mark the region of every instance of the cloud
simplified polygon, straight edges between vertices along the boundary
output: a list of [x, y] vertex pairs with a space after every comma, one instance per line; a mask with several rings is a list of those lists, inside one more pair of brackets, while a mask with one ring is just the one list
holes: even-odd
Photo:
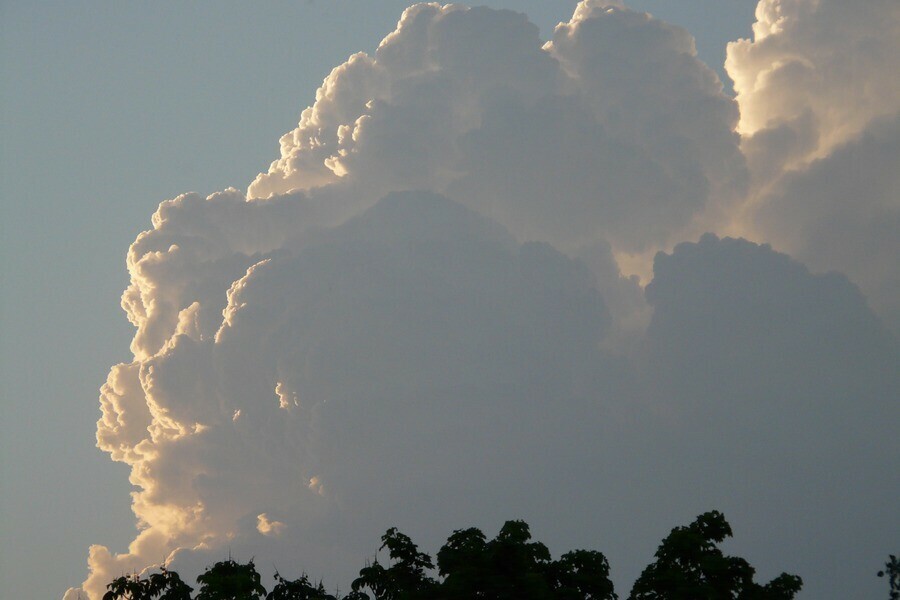
[[[541, 243], [518, 244], [501, 226], [449, 200], [429, 193], [397, 193], [291, 253], [273, 252], [260, 259], [231, 285], [218, 329], [208, 337], [178, 333], [153, 358], [114, 369], [98, 434], [114, 457], [132, 464], [136, 512], [144, 529], [126, 555], [93, 548], [90, 592], [124, 569], [139, 569], [167, 555], [173, 568], [195, 573], [221, 557], [225, 545], [238, 555], [290, 564], [346, 582], [387, 523], [411, 527], [431, 546], [460, 524], [499, 522], [514, 512], [549, 530], [578, 531], [602, 508], [604, 517], [588, 529], [626, 574], [646, 559], [661, 529], [711, 502], [763, 527], [773, 538], [751, 540], [747, 546], [782, 566], [795, 560], [774, 541], [806, 559], [795, 569], [805, 573], [824, 557], [775, 533], [794, 527], [802, 539], [825, 526], [847, 539], [890, 539], [878, 517], [894, 484], [884, 458], [895, 455], [896, 443], [886, 430], [898, 388], [896, 341], [883, 330], [854, 286], [838, 275], [818, 276], [768, 247], [710, 236], [659, 255], [647, 298], [655, 311], [646, 336], [624, 357], [604, 350], [614, 332], [600, 289], [627, 298], [632, 289], [613, 266], [607, 249], [594, 250], [595, 272]], [[848, 502], [832, 481], [852, 481], [860, 511], [873, 516], [848, 525], [833, 509]], [[814, 492], [819, 505], [801, 524], [789, 521]], [[786, 505], [764, 502], [762, 490], [777, 488]], [[131, 421], [149, 415], [150, 425], [141, 438]], [[821, 552], [832, 553], [840, 540], [825, 535]], [[770, 465], [791, 456], [784, 469]]]
[[[162, 203], [127, 255], [131, 282], [121, 302], [135, 329], [132, 361], [114, 366], [101, 392], [97, 446], [130, 467], [138, 535], [124, 554], [92, 546], [85, 591], [97, 598], [112, 577], [165, 560], [184, 573], [198, 573], [232, 547], [237, 556], [294, 565], [334, 583], [350, 581], [385, 528], [396, 524], [432, 549], [455, 528], [525, 517], [553, 547], [591, 546], [609, 554], [621, 588], [636, 575], [668, 528], [714, 506], [725, 511], [746, 536], [747, 556], [764, 556], [764, 567], [800, 572], [818, 596], [851, 595], [868, 586], [853, 570], [876, 565], [897, 533], [882, 521], [897, 483], [886, 460], [900, 450], [886, 425], [896, 421], [898, 348], [867, 303], [885, 315], [896, 309], [896, 169], [886, 168], [898, 151], [888, 91], [876, 87], [862, 117], [838, 119], [856, 100], [840, 96], [830, 71], [851, 59], [862, 65], [861, 82], [875, 77], [888, 28], [871, 14], [897, 12], [874, 2], [859, 14], [822, 2], [760, 2], [755, 39], [731, 46], [728, 65], [739, 96], [728, 99], [713, 71], [699, 61], [688, 32], [616, 3], [585, 0], [545, 44], [523, 14], [429, 3], [409, 8], [372, 56], [358, 53], [330, 73], [296, 128], [281, 138], [280, 157], [242, 193], [186, 194]], [[842, 268], [867, 296], [841, 274], [819, 275], [766, 245], [708, 235], [691, 244], [703, 231], [744, 230], [820, 270]], [[819, 89], [787, 76], [795, 63], [816, 73]], [[657, 257], [646, 289], [635, 275], [654, 251]], [[855, 544], [867, 548], [832, 568], [834, 553]], [[819, 34], [843, 19], [853, 25], [831, 38]], [[870, 46], [857, 39], [865, 25], [878, 26]]]
[[900, 254], [900, 175], [895, 167], [900, 151], [900, 112], [894, 117], [878, 120], [858, 138], [834, 149], [827, 157], [815, 161], [805, 169], [788, 173], [765, 195], [754, 213], [756, 229], [765, 233], [767, 238], [817, 270], [838, 270], [851, 276], [865, 292], [872, 307], [895, 332], [900, 331], [900, 265], [896, 259]]
[[[702, 207], [714, 213], [742, 195], [746, 181], [744, 159], [738, 148], [739, 139], [735, 132], [739, 117], [737, 105], [722, 93], [723, 87], [716, 74], [698, 59], [693, 37], [684, 29], [656, 19], [649, 15], [604, 2], [582, 2], [571, 22], [559, 25], [546, 48], [584, 92], [584, 96], [599, 120], [614, 136], [640, 148], [642, 153], [660, 165], [672, 178], [667, 183], [667, 195], [649, 211], [670, 211], [680, 204], [672, 194], [682, 188], [686, 195], [684, 208], [695, 202], [680, 218], [696, 216], [694, 211]], [[671, 229], [679, 216], [667, 213], [661, 221]], [[640, 187], [631, 183], [627, 189], [632, 196], [640, 196]], [[634, 203], [634, 198], [621, 204]]]
[[281, 138], [281, 157], [249, 187], [249, 197], [266, 197], [296, 189], [308, 190], [336, 181], [363, 182], [372, 199], [397, 189], [429, 189], [446, 195], [496, 219], [521, 238], [549, 241], [567, 250], [608, 237], [617, 250], [636, 252], [664, 243], [710, 205], [733, 198], [743, 184], [744, 168], [734, 128], [738, 117], [735, 103], [724, 95], [716, 74], [697, 59], [692, 38], [686, 31], [610, 3], [585, 2], [579, 6], [572, 20], [558, 27], [551, 42], [543, 45], [536, 27], [518, 13], [452, 5], [420, 4], [405, 11], [395, 31], [386, 37], [373, 57], [357, 54], [328, 76], [296, 129]]
[[859, 290], [840, 274], [813, 275], [802, 265], [767, 246], [707, 234], [697, 243], [678, 244], [673, 253], [657, 255], [653, 281], [645, 290], [654, 311], [639, 363], [642, 382], [650, 388], [647, 422], [638, 435], [652, 434], [645, 441], [647, 454], [678, 457], [668, 470], [657, 467], [652, 471], [670, 491], [667, 502], [714, 501], [766, 529], [747, 536], [748, 549], [781, 531], [795, 532], [759, 553], [769, 567], [802, 574], [805, 592], [812, 597], [838, 598], [853, 595], [866, 583], [860, 576], [893, 542], [900, 531], [887, 520], [900, 482], [891, 464], [900, 447], [891, 425], [900, 415], [895, 399], [900, 395], [900, 350], [895, 339], [877, 321]]
[[[231, 284], [217, 329], [174, 334], [154, 356], [114, 368], [104, 392], [104, 418], [97, 424], [100, 447], [132, 466], [135, 511], [144, 529], [168, 541], [156, 558], [179, 549], [260, 543], [254, 535], [307, 538], [318, 527], [339, 518], [355, 525], [361, 514], [374, 513], [372, 521], [357, 534], [341, 529], [345, 565], [364, 555], [380, 524], [413, 491], [428, 498], [415, 512], [484, 482], [491, 472], [508, 471], [513, 479], [524, 478], [540, 461], [546, 439], [521, 440], [521, 431], [544, 429], [559, 439], [554, 425], [586, 402], [584, 394], [602, 361], [597, 343], [609, 329], [609, 315], [587, 268], [541, 243], [518, 244], [502, 227], [447, 199], [425, 193], [395, 194], [295, 252], [250, 253], [256, 262]], [[87, 590], [99, 590], [112, 567], [149, 558], [138, 549], [116, 561], [99, 549]], [[306, 547], [299, 554], [311, 570], [328, 565]], [[513, 410], [521, 416], [515, 428], [506, 429], [503, 416]], [[508, 494], [498, 482], [483, 494]], [[400, 476], [406, 485], [383, 485]], [[519, 468], [509, 464], [518, 455]]]
[[257, 516], [257, 530], [262, 534], [268, 536], [280, 536], [285, 528], [285, 524], [282, 522], [274, 520], [270, 520], [269, 516], [265, 513], [262, 513]]
[[821, 157], [837, 146], [855, 137], [873, 120], [896, 112], [900, 106], [900, 86], [891, 74], [894, 70], [894, 58], [900, 50], [896, 29], [900, 20], [900, 7], [891, 0], [868, 0], [852, 4], [835, 0], [761, 0], [757, 6], [753, 40], [740, 40], [729, 45], [726, 63], [726, 70], [733, 80], [740, 111], [740, 133], [747, 136], [809, 118], [817, 134], [814, 142], [796, 158], [804, 160]]
[[900, 271], [897, 266], [897, 224], [900, 213], [896, 169], [900, 89], [893, 58], [900, 53], [900, 6], [889, 0], [872, 0], [851, 4], [832, 0], [760, 1], [752, 40], [740, 40], [729, 45], [726, 67], [734, 82], [741, 115], [739, 129], [753, 180], [752, 190], [735, 219], [738, 232], [771, 242], [818, 270], [841, 270], [861, 287], [880, 316], [896, 331], [900, 331]]

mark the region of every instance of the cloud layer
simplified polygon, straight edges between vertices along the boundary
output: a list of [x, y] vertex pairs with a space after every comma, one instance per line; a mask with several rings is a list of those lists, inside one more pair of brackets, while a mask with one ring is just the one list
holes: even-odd
[[[432, 3], [410, 7], [373, 56], [358, 53], [330, 73], [296, 128], [281, 138], [280, 157], [243, 192], [230, 189], [205, 198], [191, 193], [162, 203], [127, 255], [131, 282], [121, 302], [135, 328], [132, 362], [114, 366], [102, 391], [98, 446], [130, 467], [139, 532], [126, 553], [91, 547], [85, 592], [98, 599], [110, 578], [168, 559], [174, 568], [197, 573], [227, 550], [344, 583], [372, 552], [382, 530], [395, 524], [431, 546], [458, 527], [526, 517], [553, 547], [589, 546], [607, 552], [623, 587], [636, 575], [668, 528], [712, 507], [727, 513], [754, 565], [803, 574], [814, 597], [857, 595], [900, 534], [889, 519], [899, 482], [889, 460], [900, 452], [891, 424], [898, 420], [900, 350], [885, 323], [900, 328], [898, 185], [897, 88], [885, 61], [897, 45], [898, 8], [873, 0], [856, 12], [836, 0], [760, 1], [754, 38], [731, 45], [727, 63], [738, 97], [728, 98], [713, 71], [699, 61], [688, 32], [616, 3], [585, 0], [545, 44], [523, 14]], [[812, 269], [767, 245], [701, 232], [740, 233], [787, 251]], [[849, 72], [860, 84], [841, 91]]]

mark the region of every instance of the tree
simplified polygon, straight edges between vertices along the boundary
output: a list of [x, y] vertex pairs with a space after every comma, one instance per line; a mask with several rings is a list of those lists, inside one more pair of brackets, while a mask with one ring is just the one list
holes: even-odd
[[633, 586], [628, 600], [791, 600], [802, 587], [802, 581], [800, 577], [783, 573], [764, 586], [752, 582], [756, 570], [743, 558], [725, 556], [716, 545], [732, 535], [732, 531], [723, 514], [716, 510], [701, 515], [688, 527], [676, 527], [663, 541], [655, 555], [656, 561], [647, 567]]
[[443, 600], [460, 600], [474, 598], [497, 600], [614, 600], [616, 596], [609, 578], [609, 564], [600, 552], [579, 550], [565, 554], [559, 561], [552, 561], [549, 550], [541, 542], [532, 542], [529, 526], [524, 521], [507, 521], [495, 539], [488, 542], [482, 532], [475, 528], [455, 531], [437, 554], [439, 573], [443, 577], [437, 597]]
[[241, 564], [229, 559], [208, 567], [202, 575], [198, 576], [197, 581], [202, 586], [195, 600], [259, 600], [266, 596], [266, 589], [261, 585], [259, 576], [251, 559], [247, 564]]
[[286, 580], [276, 571], [274, 576], [277, 583], [271, 592], [266, 596], [266, 600], [338, 600], [334, 595], [327, 594], [321, 581], [317, 586], [313, 586], [309, 581], [306, 575], [301, 575], [301, 577], [295, 580]]
[[377, 600], [410, 600], [423, 597], [436, 587], [436, 582], [425, 574], [425, 570], [434, 568], [431, 556], [421, 553], [409, 537], [401, 533], [395, 528], [391, 528], [382, 537], [382, 549], [387, 548], [392, 565], [386, 570], [377, 560], [360, 570], [360, 575], [352, 584], [352, 590], [361, 598], [366, 597], [362, 590], [368, 588], [374, 595]]
[[159, 591], [159, 600], [190, 600], [193, 588], [181, 580], [177, 572], [171, 571], [163, 567], [161, 573], [150, 575], [151, 589]]
[[900, 560], [894, 555], [889, 555], [889, 561], [885, 563], [885, 570], [877, 572], [878, 577], [883, 577], [887, 576], [890, 590], [889, 595], [889, 600], [900, 600]]
[[[388, 567], [376, 560], [362, 569], [347, 596], [328, 595], [321, 582], [314, 586], [305, 575], [290, 581], [275, 572], [276, 585], [268, 596], [252, 561], [242, 565], [230, 559], [215, 564], [196, 579], [201, 586], [197, 600], [374, 600], [409, 600], [619, 600], [609, 577], [611, 566], [600, 551], [572, 550], [554, 561], [546, 545], [532, 540], [529, 526], [523, 521], [507, 521], [491, 541], [477, 528], [454, 530], [437, 554], [436, 563], [407, 536], [392, 527], [382, 537], [381, 550], [388, 550]], [[801, 578], [783, 573], [765, 585], [753, 582], [755, 571], [744, 558], [725, 556], [717, 546], [733, 532], [722, 514], [714, 511], [702, 514], [690, 526], [674, 528], [657, 549], [654, 562], [645, 569], [632, 588], [629, 600], [792, 600], [803, 584]], [[144, 579], [136, 575], [123, 576], [110, 583], [103, 600], [190, 600], [192, 589], [181, 581], [177, 573], [165, 569]], [[900, 563], [893, 555], [886, 565], [891, 587], [890, 600], [900, 600]], [[437, 569], [437, 579], [430, 574]]]
[[141, 579], [139, 575], [122, 576], [107, 585], [108, 592], [103, 596], [103, 600], [190, 600], [193, 589], [181, 580], [177, 572], [171, 571], [163, 566], [159, 573], [151, 574], [147, 579]]
[[609, 578], [610, 570], [609, 563], [603, 554], [596, 551], [577, 550], [564, 554], [553, 566], [554, 579], [559, 600], [616, 600], [617, 596], [614, 591], [613, 583]]
[[108, 591], [103, 595], [103, 600], [152, 600], [153, 596], [148, 592], [149, 581], [143, 580], [136, 574], [120, 576], [107, 585]]

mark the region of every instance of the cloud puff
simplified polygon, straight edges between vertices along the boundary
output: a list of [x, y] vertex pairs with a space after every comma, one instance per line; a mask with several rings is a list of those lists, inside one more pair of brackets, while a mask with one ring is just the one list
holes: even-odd
[[280, 536], [285, 528], [285, 523], [278, 521], [270, 520], [266, 513], [262, 513], [257, 516], [257, 530], [262, 534], [268, 536]]

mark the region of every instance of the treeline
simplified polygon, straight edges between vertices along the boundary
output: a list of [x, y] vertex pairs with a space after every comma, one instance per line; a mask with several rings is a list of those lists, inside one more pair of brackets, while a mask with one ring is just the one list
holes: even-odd
[[[252, 560], [244, 565], [229, 559], [211, 566], [197, 578], [198, 594], [176, 572], [166, 569], [143, 578], [137, 575], [121, 576], [110, 583], [103, 600], [556, 600], [617, 600], [606, 557], [598, 551], [574, 550], [553, 561], [546, 545], [532, 540], [527, 523], [509, 520], [494, 539], [489, 540], [476, 528], [455, 531], [433, 559], [417, 547], [408, 536], [392, 528], [381, 538], [391, 560], [386, 565], [376, 561], [362, 568], [347, 595], [329, 594], [321, 582], [313, 583], [305, 575], [292, 581], [275, 572], [275, 587], [267, 593]], [[653, 563], [646, 567], [631, 589], [628, 600], [792, 600], [802, 587], [801, 577], [784, 573], [764, 585], [754, 581], [755, 570], [745, 559], [724, 555], [717, 545], [733, 533], [721, 512], [713, 511], [701, 515], [689, 526], [677, 527], [660, 543]]]

